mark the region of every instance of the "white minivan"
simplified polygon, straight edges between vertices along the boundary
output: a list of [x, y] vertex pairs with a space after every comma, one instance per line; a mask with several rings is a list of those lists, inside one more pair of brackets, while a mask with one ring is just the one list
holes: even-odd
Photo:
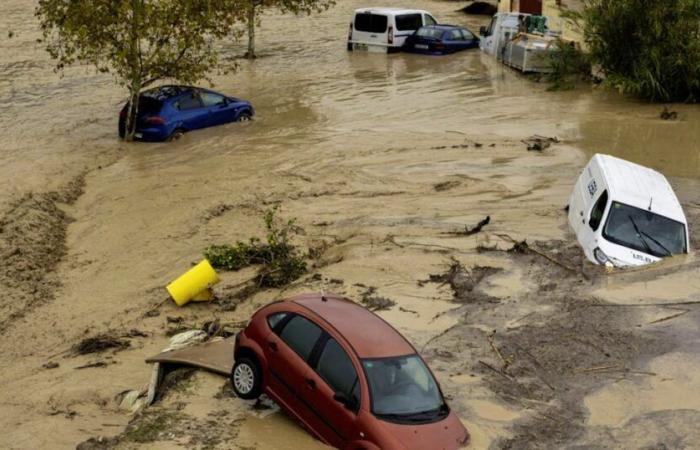
[[689, 252], [689, 239], [687, 221], [682, 208], [672, 188], [664, 175], [651, 169], [609, 155], [595, 154], [579, 176], [569, 201], [568, 220], [587, 258], [594, 263], [618, 267], [637, 266], [654, 262], [667, 256]]
[[399, 51], [403, 45], [406, 37], [412, 34], [421, 26], [438, 24], [436, 20], [429, 12], [422, 10], [391, 8], [363, 8], [355, 11], [349, 26], [349, 30], [347, 46], [348, 50], [364, 50], [383, 53]]

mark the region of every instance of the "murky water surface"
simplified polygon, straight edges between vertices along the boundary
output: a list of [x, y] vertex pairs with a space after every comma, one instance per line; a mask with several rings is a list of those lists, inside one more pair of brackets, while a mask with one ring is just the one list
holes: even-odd
[[[56, 299], [27, 318], [26, 326], [13, 328], [2, 349], [11, 362], [0, 374], [11, 388], [0, 394], [0, 422], [12, 430], [0, 439], [9, 448], [40, 448], [56, 442], [67, 447], [96, 434], [114, 434], [128, 419], [110, 405], [116, 392], [143, 384], [150, 374], [142, 359], [163, 347], [162, 318], [143, 319], [143, 312], [162, 299], [161, 287], [201, 254], [201, 249], [212, 242], [244, 239], [260, 230], [260, 205], [283, 200], [284, 213], [298, 218], [309, 240], [332, 237], [339, 243], [326, 258], [335, 262], [322, 270], [325, 277], [376, 286], [401, 306], [381, 314], [420, 348], [461, 320], [449, 293], [433, 285], [417, 286], [417, 281], [444, 269], [447, 252], [475, 264], [499, 266], [501, 259], [473, 251], [477, 245], [504, 245], [496, 233], [541, 240], [569, 238], [561, 211], [575, 177], [589, 154], [609, 153], [657, 168], [673, 179], [687, 212], [697, 216], [700, 168], [700, 108], [672, 104], [680, 119], [668, 122], [658, 119], [662, 107], [623, 98], [612, 92], [587, 88], [569, 92], [547, 92], [547, 86], [517, 75], [476, 50], [444, 57], [347, 53], [345, 41], [350, 13], [368, 2], [344, 0], [328, 12], [307, 18], [264, 15], [258, 43], [261, 57], [253, 62], [236, 58], [245, 51], [241, 44], [224, 44], [223, 57], [240, 65], [236, 74], [214, 77], [215, 89], [250, 100], [257, 110], [256, 121], [198, 131], [170, 144], [124, 144], [116, 138], [117, 115], [125, 96], [108, 75], [96, 75], [89, 67], [71, 67], [60, 77], [40, 44], [31, 0], [3, 0], [0, 10], [0, 162], [0, 212], [26, 193], [54, 190], [88, 168], [86, 193], [68, 211], [75, 220], [67, 234], [68, 255], [58, 272], [62, 287]], [[648, 370], [660, 375], [605, 388], [586, 399], [592, 426], [616, 426], [633, 416], [679, 404], [698, 409], [697, 401], [683, 396], [683, 384], [698, 385], [697, 377], [677, 373], [697, 369], [697, 353], [687, 350], [651, 361]], [[482, 448], [509, 433], [507, 425], [525, 414], [499, 403], [460, 362], [439, 365], [437, 375], [451, 395], [462, 420], [472, 429], [474, 448]], [[155, 341], [119, 354], [118, 363], [100, 373], [74, 369], [70, 359], [53, 373], [39, 369], [46, 359], [89, 331], [135, 326], [151, 331]], [[663, 278], [613, 278], [595, 288], [603, 300], [624, 304], [655, 300], [667, 303], [697, 296], [698, 284], [685, 273]], [[311, 448], [311, 438], [279, 413], [262, 418], [250, 417], [240, 428], [240, 445], [268, 448]], [[488, 294], [516, 303], [520, 293], [538, 288], [521, 267], [509, 266], [489, 283]], [[443, 22], [464, 24], [476, 31], [487, 19], [463, 16], [454, 2], [386, 0], [383, 5], [427, 8]], [[565, 143], [545, 155], [526, 152], [520, 140], [534, 134], [560, 137]], [[475, 223], [488, 213], [494, 217], [488, 232], [467, 239], [446, 237], [441, 233]], [[223, 318], [243, 322], [254, 309], [283, 293], [263, 293]], [[212, 319], [205, 306], [185, 310], [167, 310], [167, 314], [189, 314], [191, 322]], [[227, 217], [203, 219], [214, 205], [234, 205]], [[673, 339], [693, 334], [694, 315], [690, 312]], [[524, 308], [499, 327], [515, 327], [531, 312]], [[619, 408], [640, 390], [645, 394], [634, 408]], [[79, 413], [70, 427], [63, 415], [69, 410]], [[454, 190], [438, 191], [435, 184], [449, 181]], [[21, 401], [8, 397], [9, 390], [26, 393]], [[489, 331], [495, 324], [483, 322], [473, 327]], [[657, 310], [648, 321], [665, 317]]]

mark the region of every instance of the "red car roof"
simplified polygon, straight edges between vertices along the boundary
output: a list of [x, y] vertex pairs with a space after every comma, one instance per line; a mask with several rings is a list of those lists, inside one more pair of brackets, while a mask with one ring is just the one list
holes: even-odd
[[338, 331], [354, 349], [359, 358], [377, 358], [406, 355], [417, 353], [411, 345], [399, 332], [378, 316], [362, 306], [342, 297], [330, 294], [326, 294], [323, 299], [321, 294], [305, 294], [287, 299], [314, 313]]

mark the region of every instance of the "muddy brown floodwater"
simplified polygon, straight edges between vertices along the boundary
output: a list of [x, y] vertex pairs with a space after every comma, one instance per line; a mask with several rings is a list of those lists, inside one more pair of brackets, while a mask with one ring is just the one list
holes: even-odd
[[[700, 264], [695, 253], [643, 269], [605, 274], [584, 262], [568, 231], [563, 208], [577, 173], [593, 152], [611, 153], [664, 171], [678, 191], [694, 232], [700, 223], [700, 111], [695, 106], [671, 105], [680, 115], [677, 121], [660, 121], [661, 106], [639, 103], [610, 92], [588, 88], [559, 93], [519, 76], [476, 51], [444, 57], [347, 53], [344, 43], [350, 11], [368, 3], [346, 0], [326, 13], [306, 18], [265, 15], [260, 32], [260, 59], [251, 62], [235, 58], [245, 51], [239, 43], [222, 46], [224, 57], [241, 64], [237, 74], [214, 78], [218, 89], [253, 101], [258, 114], [255, 121], [195, 132], [171, 144], [123, 144], [116, 139], [116, 114], [125, 97], [109, 77], [80, 66], [58, 76], [39, 43], [33, 0], [3, 0], [0, 17], [0, 176], [5, 181], [0, 196], [0, 334], [0, 417], [2, 449], [71, 448], [92, 437], [105, 436], [103, 448], [319, 448], [323, 447], [270, 404], [252, 405], [232, 397], [224, 379], [201, 372], [180, 381], [157, 404], [136, 418], [118, 407], [115, 397], [122, 391], [142, 388], [151, 374], [143, 359], [165, 348], [173, 321], [196, 326], [215, 318], [240, 327], [257, 307], [295, 292], [325, 289], [359, 300], [368, 287], [396, 304], [378, 313], [405, 334], [427, 358], [455, 410], [473, 435], [473, 448], [693, 448], [699, 440], [700, 397], [698, 313]], [[263, 210], [280, 203], [283, 218], [298, 218], [300, 247], [322, 247], [307, 276], [285, 290], [263, 290], [247, 297], [236, 294], [235, 285], [251, 273], [223, 273], [218, 295], [236, 298], [237, 307], [202, 303], [179, 309], [169, 302], [146, 314], [164, 299], [164, 285], [200, 258], [205, 246], [260, 235]], [[460, 15], [455, 2], [386, 0], [383, 4], [424, 7], [443, 21], [478, 27], [485, 19]], [[70, 349], [83, 339], [103, 333], [120, 335], [120, 347], [77, 357]], [[527, 151], [521, 141], [534, 134], [559, 137], [561, 141], [541, 153]], [[489, 214], [491, 222], [473, 236], [449, 234], [473, 226]], [[524, 238], [530, 246], [518, 252], [505, 252]]]

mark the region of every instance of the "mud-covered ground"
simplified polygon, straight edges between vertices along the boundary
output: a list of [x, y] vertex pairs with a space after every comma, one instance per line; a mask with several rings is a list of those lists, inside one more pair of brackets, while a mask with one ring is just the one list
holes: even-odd
[[[546, 92], [546, 86], [519, 77], [476, 51], [436, 59], [410, 55], [347, 54], [343, 43], [350, 11], [365, 4], [351, 0], [308, 20], [307, 33], [299, 33], [298, 20], [270, 14], [262, 18], [260, 60], [243, 62], [238, 73], [215, 80], [218, 89], [252, 100], [259, 115], [254, 122], [201, 131], [170, 144], [123, 144], [115, 139], [115, 118], [124, 95], [106, 77], [78, 67], [58, 78], [40, 47], [29, 0], [10, 0], [0, 24], [15, 36], [0, 43], [0, 95], [7, 107], [0, 112], [3, 128], [0, 174], [11, 183], [0, 194], [0, 286], [4, 295], [0, 303], [1, 448], [110, 448], [323, 448], [273, 406], [236, 400], [224, 378], [186, 370], [173, 374], [167, 391], [154, 406], [135, 416], [118, 406], [124, 391], [144, 388], [151, 372], [144, 359], [164, 349], [171, 334], [216, 320], [234, 333], [259, 306], [294, 293], [319, 290], [344, 294], [367, 305], [403, 332], [430, 363], [450, 402], [472, 434], [474, 448], [693, 448], [699, 438], [700, 388], [697, 323], [700, 264], [695, 253], [643, 269], [609, 273], [586, 263], [572, 240], [563, 210], [575, 177], [592, 152], [603, 151], [653, 166], [669, 175], [695, 231], [700, 223], [700, 140], [697, 109], [677, 104], [678, 120], [659, 120], [660, 107], [636, 103], [604, 91]], [[162, 287], [201, 258], [206, 246], [263, 236], [263, 213], [278, 204], [282, 218], [296, 218], [295, 243], [308, 254], [308, 273], [284, 289], [250, 290], [241, 285], [256, 269], [222, 273], [216, 302], [175, 307]], [[455, 13], [455, 2], [407, 2], [430, 10], [445, 21], [477, 27], [485, 20]], [[535, 134], [561, 139], [543, 152], [529, 152], [522, 141]], [[239, 44], [221, 49], [229, 57], [244, 53]], [[478, 233], [466, 233], [487, 216], [491, 219]]]

